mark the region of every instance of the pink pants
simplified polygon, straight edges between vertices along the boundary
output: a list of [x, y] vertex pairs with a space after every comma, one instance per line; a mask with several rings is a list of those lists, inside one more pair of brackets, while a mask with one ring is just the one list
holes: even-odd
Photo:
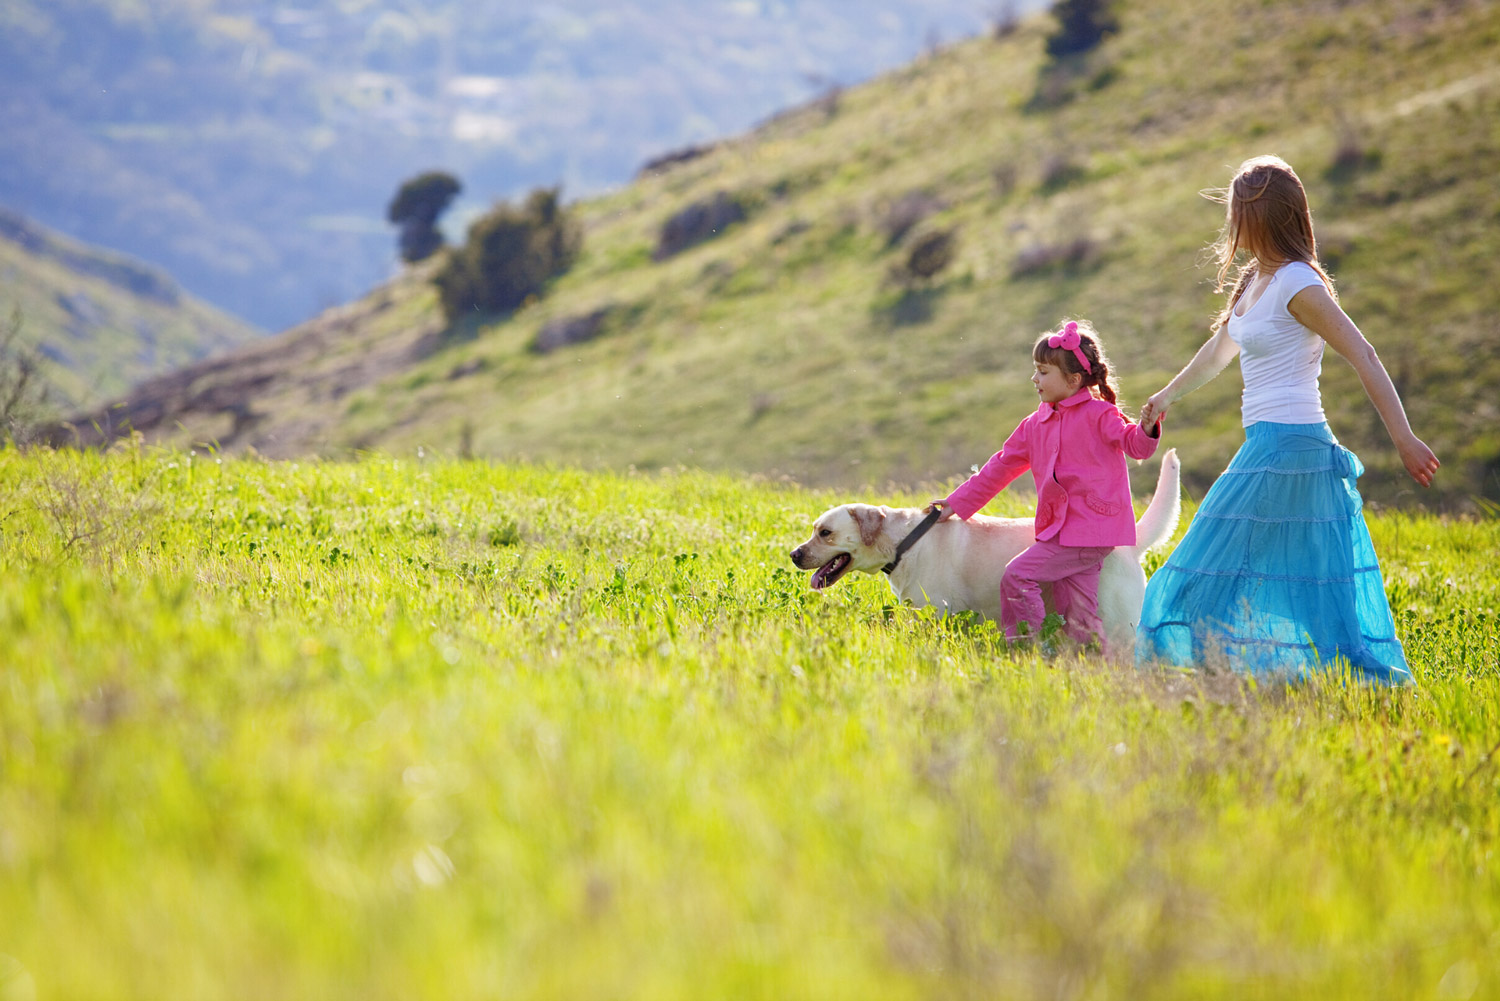
[[1065, 634], [1083, 644], [1097, 636], [1104, 643], [1104, 633], [1098, 611], [1098, 586], [1102, 562], [1114, 547], [1074, 547], [1050, 540], [1036, 542], [1007, 563], [1001, 582], [1001, 624], [1008, 639], [1017, 639], [1019, 623], [1027, 623], [1030, 637], [1038, 637], [1046, 613], [1041, 592], [1041, 583], [1052, 582], [1055, 610], [1065, 618]]

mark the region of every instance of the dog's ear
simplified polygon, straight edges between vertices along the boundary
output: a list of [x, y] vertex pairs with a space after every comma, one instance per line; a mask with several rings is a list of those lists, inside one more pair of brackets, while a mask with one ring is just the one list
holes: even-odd
[[873, 546], [882, 529], [885, 515], [883, 510], [873, 506], [860, 504], [850, 506], [850, 513], [853, 518], [860, 533], [862, 544], [867, 547]]

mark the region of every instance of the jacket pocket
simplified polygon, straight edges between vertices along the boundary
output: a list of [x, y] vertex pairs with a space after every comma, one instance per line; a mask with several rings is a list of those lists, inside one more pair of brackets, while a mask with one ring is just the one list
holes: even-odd
[[1121, 505], [1095, 493], [1089, 493], [1084, 499], [1087, 506], [1096, 513], [1107, 517], [1117, 515], [1121, 509]]
[[1061, 525], [1065, 520], [1068, 508], [1068, 494], [1056, 483], [1043, 485], [1037, 503], [1035, 523], [1037, 531], [1041, 532]]

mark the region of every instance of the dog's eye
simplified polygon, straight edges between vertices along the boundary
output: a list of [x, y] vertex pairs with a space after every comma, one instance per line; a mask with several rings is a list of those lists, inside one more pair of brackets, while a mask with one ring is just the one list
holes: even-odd
[[823, 538], [827, 538], [832, 534], [831, 530], [824, 528], [819, 531], [819, 536]]

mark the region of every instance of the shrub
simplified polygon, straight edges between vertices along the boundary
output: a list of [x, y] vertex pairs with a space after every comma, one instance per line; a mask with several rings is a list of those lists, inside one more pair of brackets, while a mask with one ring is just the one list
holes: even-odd
[[1002, 198], [1007, 197], [1015, 190], [1018, 179], [1018, 170], [1015, 164], [1007, 162], [995, 165], [991, 171], [991, 177], [996, 195]]
[[1080, 270], [1094, 262], [1099, 255], [1099, 247], [1091, 237], [1085, 235], [1054, 243], [1036, 243], [1019, 252], [1011, 269], [1012, 276], [1017, 278], [1056, 271], [1070, 272]]
[[534, 352], [545, 354], [566, 346], [585, 342], [597, 336], [611, 311], [608, 306], [582, 315], [556, 318], [543, 325], [538, 332], [532, 345]]
[[740, 200], [721, 190], [708, 199], [693, 203], [668, 218], [662, 227], [652, 259], [660, 261], [713, 238], [730, 226], [744, 220], [747, 214]]
[[1073, 161], [1067, 154], [1056, 154], [1046, 158], [1041, 165], [1040, 178], [1040, 189], [1047, 194], [1054, 193], [1084, 178], [1087, 173], [1084, 167]]
[[1108, 36], [1119, 31], [1119, 22], [1114, 12], [1112, 0], [1057, 0], [1051, 11], [1059, 22], [1058, 27], [1046, 40], [1046, 51], [1052, 58], [1061, 58], [1089, 51], [1097, 46]]
[[928, 283], [950, 265], [956, 255], [957, 233], [955, 229], [928, 231], [913, 240], [903, 260], [892, 268], [892, 277], [898, 282], [909, 287], [917, 284]]
[[668, 151], [646, 160], [635, 174], [638, 179], [664, 172], [680, 165], [688, 163], [703, 157], [714, 151], [718, 144], [712, 143], [696, 144]]
[[1326, 179], [1336, 184], [1343, 184], [1351, 181], [1362, 172], [1379, 168], [1383, 158], [1381, 151], [1371, 146], [1366, 140], [1359, 125], [1341, 114], [1336, 121], [1336, 146], [1330, 162], [1324, 173]]
[[491, 313], [513, 311], [532, 296], [541, 294], [549, 280], [569, 269], [582, 246], [582, 228], [559, 203], [559, 188], [535, 189], [520, 207], [502, 201], [470, 226], [466, 245], [454, 250], [433, 279], [439, 291], [444, 313], [450, 323], [473, 310]]
[[1019, 30], [1021, 18], [1021, 13], [1019, 0], [1003, 0], [991, 6], [990, 17], [991, 26], [990, 32], [992, 39], [999, 41], [1009, 37]]

